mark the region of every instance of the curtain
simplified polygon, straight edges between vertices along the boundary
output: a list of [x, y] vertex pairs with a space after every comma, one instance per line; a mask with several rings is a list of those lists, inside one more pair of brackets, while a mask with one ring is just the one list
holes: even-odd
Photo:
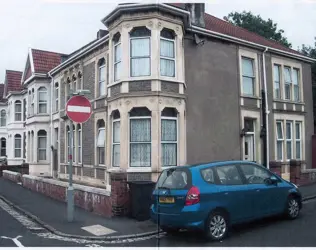
[[15, 136], [15, 156], [16, 158], [20, 158], [21, 157], [21, 153], [22, 143], [21, 136]]
[[177, 164], [177, 121], [175, 120], [162, 119], [161, 122], [161, 128], [162, 154], [162, 162], [163, 166], [176, 166]]
[[172, 120], [162, 119], [161, 122], [162, 129], [161, 136], [162, 137], [161, 140], [164, 141], [177, 141], [177, 122], [176, 120]]
[[41, 160], [46, 160], [46, 154], [47, 142], [47, 138], [45, 137], [38, 137], [38, 154], [39, 152], [38, 159]]
[[[160, 61], [160, 74], [163, 76], [175, 77], [175, 61], [173, 60], [168, 59], [164, 58], [161, 58]], [[165, 57], [173, 59], [175, 58], [174, 46], [174, 42], [173, 41], [169, 41], [162, 39], [160, 41], [160, 55], [161, 57]]]
[[139, 143], [135, 144], [131, 144], [131, 154], [130, 159], [131, 157], [131, 167], [150, 167], [151, 165], [151, 144], [149, 143]]
[[165, 166], [176, 166], [177, 164], [177, 144], [175, 143], [167, 143], [169, 144], [162, 143], [162, 165]]
[[131, 42], [131, 75], [135, 77], [136, 76], [145, 76], [150, 75], [150, 39], [148, 38], [141, 38], [137, 39], [132, 39]]
[[174, 42], [172, 41], [170, 41], [162, 39], [160, 41], [160, 54], [162, 57], [166, 57], [173, 58], [175, 57], [174, 48]]
[[175, 62], [174, 60], [170, 60], [162, 58], [160, 60], [160, 74], [163, 76], [174, 77], [175, 75]]
[[120, 121], [117, 121], [113, 123], [113, 142], [116, 143], [120, 143]]
[[151, 142], [151, 124], [150, 119], [132, 119], [130, 120], [131, 130], [131, 142]]
[[150, 75], [150, 58], [133, 58], [131, 61], [131, 74], [133, 77], [140, 76], [146, 76]]

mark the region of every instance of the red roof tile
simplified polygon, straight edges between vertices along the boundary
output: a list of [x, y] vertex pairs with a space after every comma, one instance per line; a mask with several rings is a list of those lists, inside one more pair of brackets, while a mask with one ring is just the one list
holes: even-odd
[[5, 89], [6, 94], [10, 91], [19, 91], [23, 90], [23, 88], [21, 84], [21, 80], [23, 72], [10, 70], [6, 70], [6, 91]]
[[2, 83], [0, 83], [0, 102], [4, 102], [5, 100], [3, 97], [4, 88], [4, 84]]
[[32, 53], [34, 68], [35, 73], [41, 73], [45, 74], [49, 72], [52, 69], [59, 65], [62, 61], [62, 56], [66, 56], [66, 55], [58, 53], [47, 51], [40, 50], [36, 49], [31, 49]]
[[[304, 55], [297, 51], [286, 47], [279, 43], [273, 40], [267, 39], [255, 33], [249, 31], [245, 29], [234, 25], [224, 20], [218, 18], [209, 14], [205, 13], [204, 17], [205, 19], [205, 29], [212, 31], [230, 36], [250, 42], [259, 44], [265, 46], [284, 51], [300, 55]], [[171, 5], [183, 9], [185, 8], [185, 4], [179, 3], [168, 3]]]

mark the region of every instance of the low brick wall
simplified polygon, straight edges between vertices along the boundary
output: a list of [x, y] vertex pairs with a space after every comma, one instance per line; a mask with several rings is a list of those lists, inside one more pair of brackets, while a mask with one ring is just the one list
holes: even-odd
[[300, 174], [300, 178], [298, 179], [297, 183], [299, 186], [308, 185], [314, 183], [316, 183], [316, 169], [305, 169], [307, 170], [302, 170]]
[[21, 182], [21, 174], [19, 173], [7, 170], [3, 170], [3, 178], [6, 179], [7, 179], [16, 183]]
[[[110, 217], [114, 215], [112, 212], [112, 207], [111, 192], [104, 189], [91, 187], [77, 184], [73, 184], [74, 190], [74, 199], [75, 205], [89, 211], [103, 216]], [[47, 179], [39, 177], [27, 175], [22, 175], [22, 183], [24, 187], [29, 189], [43, 194], [54, 199], [66, 202], [67, 189], [68, 183], [57, 180], [51, 179]]]

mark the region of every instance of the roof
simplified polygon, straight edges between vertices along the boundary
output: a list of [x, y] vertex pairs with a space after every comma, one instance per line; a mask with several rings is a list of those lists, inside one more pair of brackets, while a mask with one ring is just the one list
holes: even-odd
[[[280, 43], [270, 39], [265, 38], [255, 33], [249, 31], [243, 28], [237, 26], [226, 21], [211, 15], [207, 13], [204, 14], [205, 22], [205, 29], [215, 32], [234, 37], [240, 39], [259, 44], [265, 46], [280, 50], [291, 53], [299, 55], [303, 55], [303, 54], [295, 50], [289, 48], [285, 46]], [[185, 4], [181, 3], [169, 3], [169, 5], [183, 9], [185, 9]]]
[[6, 78], [5, 86], [6, 84], [5, 89], [4, 91], [6, 92], [5, 95], [6, 95], [11, 91], [19, 91], [23, 90], [23, 87], [21, 85], [22, 72], [18, 71], [10, 70], [6, 70], [6, 74], [5, 78]]
[[62, 63], [62, 58], [67, 55], [65, 54], [48, 51], [41, 50], [37, 49], [31, 49], [32, 56], [34, 68], [34, 72], [33, 73], [47, 74], [49, 71], [57, 66]]
[[4, 88], [4, 84], [2, 83], [0, 83], [0, 102], [4, 102], [6, 100], [3, 98]]

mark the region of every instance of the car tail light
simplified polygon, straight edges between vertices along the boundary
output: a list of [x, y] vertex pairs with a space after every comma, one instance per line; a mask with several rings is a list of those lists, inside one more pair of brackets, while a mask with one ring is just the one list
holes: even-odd
[[185, 204], [187, 206], [196, 204], [200, 202], [200, 192], [198, 188], [194, 186], [192, 186], [188, 192], [186, 197]]

